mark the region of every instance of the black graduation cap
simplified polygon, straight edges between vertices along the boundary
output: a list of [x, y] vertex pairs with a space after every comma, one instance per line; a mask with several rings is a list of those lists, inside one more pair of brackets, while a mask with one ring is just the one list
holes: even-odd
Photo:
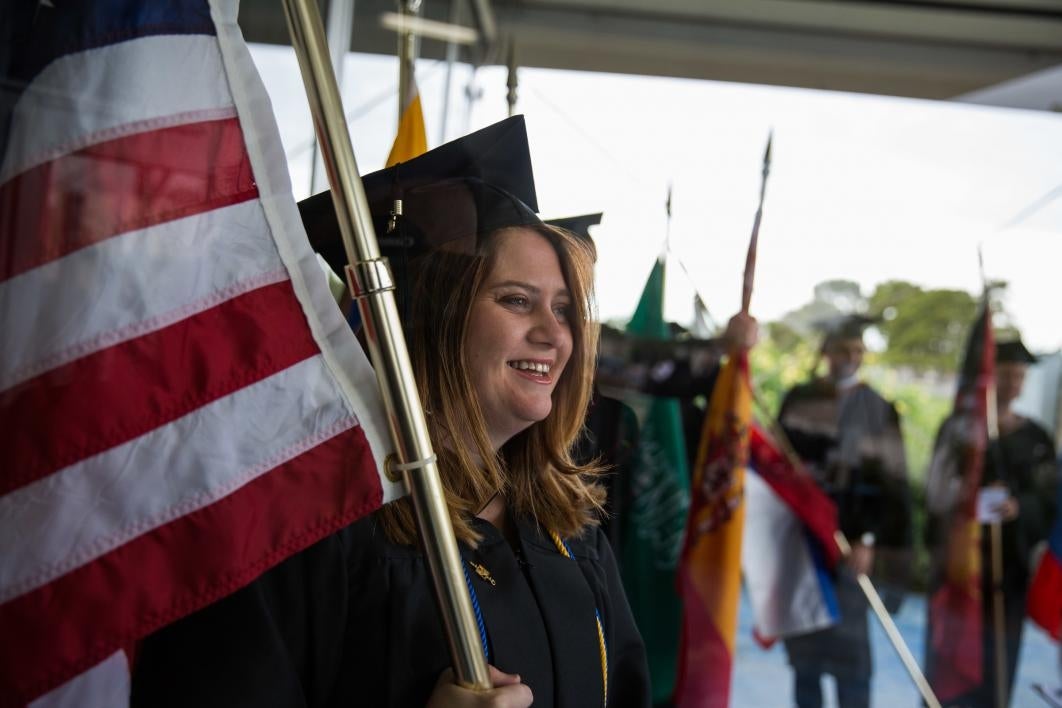
[[843, 314], [818, 321], [814, 324], [815, 328], [824, 334], [824, 344], [841, 339], [861, 339], [866, 328], [876, 323], [878, 319], [859, 314]]
[[547, 224], [562, 228], [575, 234], [591, 242], [592, 238], [589, 232], [590, 227], [596, 225], [600, 224], [604, 213], [598, 213], [551, 219], [546, 221]]
[[996, 363], [1021, 363], [1030, 364], [1035, 363], [1039, 360], [1028, 350], [1020, 339], [1016, 339], [1011, 341], [997, 342], [996, 347]]
[[[473, 253], [478, 239], [504, 227], [517, 226], [540, 226], [542, 222], [536, 214], [538, 208], [525, 124], [523, 116], [515, 116], [440, 146], [411, 160], [364, 176], [363, 183], [382, 255], [390, 258], [400, 296], [405, 276], [404, 271], [410, 261], [435, 249]], [[346, 260], [330, 192], [324, 192], [299, 202], [299, 208], [311, 245], [337, 272], [343, 272]]]

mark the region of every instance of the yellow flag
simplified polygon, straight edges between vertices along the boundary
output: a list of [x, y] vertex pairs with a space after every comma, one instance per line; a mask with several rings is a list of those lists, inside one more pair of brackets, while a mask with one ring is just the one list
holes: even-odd
[[392, 148], [387, 159], [386, 168], [398, 163], [407, 161], [420, 155], [427, 151], [427, 143], [425, 127], [419, 92], [415, 79], [411, 79], [410, 84], [409, 101], [402, 113], [399, 123], [398, 131]]

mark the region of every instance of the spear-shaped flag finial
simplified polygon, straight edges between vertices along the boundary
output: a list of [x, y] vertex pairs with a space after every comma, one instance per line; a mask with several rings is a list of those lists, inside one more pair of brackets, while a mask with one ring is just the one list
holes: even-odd
[[665, 236], [665, 253], [670, 250], [670, 233], [672, 213], [672, 200], [673, 184], [669, 181], [665, 207], [666, 211], [667, 220]]
[[769, 133], [763, 160], [761, 187], [758, 206], [750, 239], [743, 282], [742, 307], [742, 312], [748, 315], [754, 279], [759, 228], [761, 223], [766, 187], [770, 169], [771, 153], [773, 138], [773, 128]]

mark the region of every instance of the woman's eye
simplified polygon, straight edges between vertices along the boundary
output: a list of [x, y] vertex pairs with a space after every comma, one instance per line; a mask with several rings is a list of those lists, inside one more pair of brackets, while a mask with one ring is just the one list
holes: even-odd
[[520, 308], [527, 307], [530, 303], [529, 299], [523, 295], [507, 295], [500, 298], [501, 302], [506, 305]]
[[558, 320], [563, 322], [568, 320], [571, 308], [570, 304], [563, 304], [555, 305], [553, 309]]

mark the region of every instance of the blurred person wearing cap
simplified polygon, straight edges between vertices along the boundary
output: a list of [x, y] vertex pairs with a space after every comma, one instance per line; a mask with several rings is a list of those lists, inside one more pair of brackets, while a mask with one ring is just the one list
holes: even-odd
[[[650, 696], [644, 646], [629, 609], [610, 546], [597, 523], [604, 496], [596, 463], [576, 463], [570, 450], [581, 429], [591, 393], [597, 331], [593, 323], [593, 252], [576, 235], [540, 222], [523, 117], [516, 116], [363, 179], [381, 249], [394, 268], [396, 296], [484, 651], [491, 668], [492, 690], [480, 693], [456, 685], [410, 498], [400, 499], [278, 565], [246, 588], [149, 638], [140, 649], [132, 686], [137, 705], [417, 706], [646, 706]], [[311, 245], [338, 271], [346, 264], [329, 192], [299, 204]]]
[[[821, 676], [828, 673], [835, 677], [840, 708], [862, 708], [870, 705], [871, 660], [866, 599], [854, 578], [883, 565], [899, 576], [910, 551], [910, 508], [906, 460], [896, 407], [858, 378], [865, 353], [863, 332], [874, 320], [853, 314], [820, 324], [825, 334], [821, 353], [828, 366], [827, 373], [791, 389], [783, 400], [778, 419], [794, 449], [818, 483], [837, 504], [840, 528], [852, 545], [852, 553], [834, 580], [841, 617], [839, 624], [824, 630], [787, 639], [785, 645], [794, 672], [796, 705], [800, 708], [822, 706]], [[899, 605], [896, 588], [885, 596], [888, 604]]]
[[[1034, 548], [1047, 537], [1056, 514], [1055, 497], [1058, 481], [1054, 444], [1050, 435], [1037, 423], [1014, 411], [1012, 405], [1022, 392], [1028, 367], [1037, 360], [1019, 339], [997, 343], [995, 353], [996, 410], [999, 438], [988, 442], [982, 469], [979, 512], [982, 522], [999, 521], [1002, 525], [1002, 584], [1005, 624], [1007, 696], [1011, 696], [1016, 676]], [[939, 453], [943, 445], [955, 448], [952, 454], [935, 454], [927, 478], [927, 547], [942, 549], [948, 520], [966, 492], [963, 488], [959, 463], [961, 446], [969, 444], [969, 436], [977, 434], [975, 425], [954, 415], [944, 421], [937, 434], [935, 450]], [[993, 581], [990, 532], [981, 533], [982, 638], [983, 683], [971, 693], [960, 697], [948, 705], [980, 707], [996, 706], [995, 648], [993, 626]], [[930, 584], [940, 583], [943, 555], [935, 554]]]

